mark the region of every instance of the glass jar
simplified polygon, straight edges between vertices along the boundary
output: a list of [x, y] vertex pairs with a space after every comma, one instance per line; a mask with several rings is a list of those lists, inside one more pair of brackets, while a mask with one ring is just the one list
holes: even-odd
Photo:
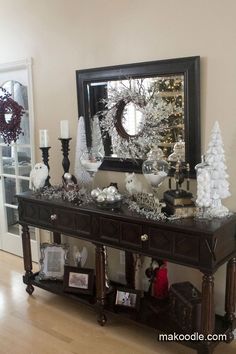
[[148, 156], [147, 160], [144, 161], [142, 167], [142, 171], [144, 176], [153, 189], [157, 189], [163, 182], [168, 175], [169, 168], [169, 164], [163, 159], [163, 153], [161, 149], [157, 147], [153, 147], [155, 148], [151, 149], [147, 156]]
[[96, 173], [102, 162], [103, 158], [102, 154], [98, 151], [96, 150], [98, 149], [89, 148], [89, 149], [84, 151], [81, 156], [80, 159], [81, 163], [84, 168], [90, 175], [93, 178]]
[[211, 205], [211, 168], [209, 164], [205, 161], [205, 157], [203, 154], [201, 162], [195, 166], [197, 181], [197, 196], [196, 203], [199, 208], [200, 213], [203, 217], [207, 215], [207, 210]]

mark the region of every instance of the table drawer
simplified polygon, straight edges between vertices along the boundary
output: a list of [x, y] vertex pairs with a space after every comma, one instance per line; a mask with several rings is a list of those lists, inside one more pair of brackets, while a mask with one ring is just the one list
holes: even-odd
[[54, 211], [52, 207], [43, 205], [42, 204], [28, 203], [21, 202], [19, 205], [19, 221], [22, 222], [22, 221], [37, 226], [52, 227], [53, 223], [53, 222], [50, 216], [54, 214]]
[[199, 237], [190, 235], [186, 233], [177, 232], [175, 231], [158, 228], [152, 227], [147, 227], [146, 232], [148, 236], [148, 244], [146, 245], [148, 252], [154, 255], [158, 255], [160, 257], [167, 257], [173, 258], [189, 263], [197, 264], [199, 262], [200, 252]]
[[69, 235], [78, 235], [82, 237], [88, 238], [92, 238], [92, 218], [91, 214], [81, 213], [73, 211], [73, 210], [55, 207], [55, 208], [43, 204], [27, 203], [21, 202], [19, 206], [19, 212], [20, 222], [22, 221], [38, 227], [48, 228], [50, 230], [57, 231], [61, 233], [65, 233]]

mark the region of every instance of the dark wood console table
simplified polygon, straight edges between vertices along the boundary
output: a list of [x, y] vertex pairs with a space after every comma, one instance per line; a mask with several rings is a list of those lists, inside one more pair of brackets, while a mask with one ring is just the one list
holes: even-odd
[[[22, 235], [25, 275], [23, 277], [27, 292], [32, 295], [35, 285], [55, 293], [63, 293], [61, 283], [36, 280], [35, 275], [32, 271], [32, 265], [29, 230], [28, 225], [54, 232], [54, 242], [60, 242], [60, 233], [92, 242], [96, 247], [96, 298], [94, 303], [99, 310], [99, 321], [102, 326], [106, 321], [105, 310], [106, 302], [104, 245], [130, 252], [140, 253], [147, 256], [162, 258], [174, 263], [198, 269], [203, 273], [202, 290], [202, 302], [201, 333], [205, 335], [216, 333], [227, 333], [227, 342], [233, 341], [233, 331], [236, 327], [235, 314], [236, 292], [236, 216], [210, 221], [203, 221], [191, 219], [184, 219], [176, 221], [159, 222], [151, 221], [131, 212], [124, 207], [119, 211], [103, 211], [93, 205], [75, 206], [68, 202], [57, 200], [49, 200], [28, 192], [17, 196], [19, 204], [19, 222], [22, 226]], [[225, 317], [215, 315], [214, 302], [214, 274], [219, 267], [227, 261], [225, 308]], [[169, 326], [161, 317], [149, 313], [149, 317], [140, 315], [139, 320], [155, 328], [171, 332], [178, 332], [178, 328]], [[185, 342], [184, 344], [196, 349], [199, 354], [212, 353], [217, 342]], [[83, 297], [77, 298], [81, 301], [93, 304], [91, 299], [87, 300]], [[166, 320], [169, 314], [164, 314]]]

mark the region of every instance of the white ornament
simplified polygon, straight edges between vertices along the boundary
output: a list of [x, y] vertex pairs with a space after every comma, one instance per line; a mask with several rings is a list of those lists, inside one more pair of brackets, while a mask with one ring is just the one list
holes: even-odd
[[47, 179], [48, 175], [48, 167], [43, 163], [37, 163], [31, 171], [30, 174], [30, 179], [29, 188], [33, 190], [38, 190], [44, 187], [46, 179]]
[[107, 188], [107, 192], [113, 194], [117, 193], [117, 190], [115, 186], [110, 186]]
[[115, 202], [115, 196], [111, 194], [107, 194], [106, 200], [108, 201], [106, 202], [113, 203]]
[[106, 195], [105, 197], [104, 194], [101, 193], [97, 198], [98, 199], [96, 199], [98, 203], [104, 203], [106, 199]]
[[93, 189], [91, 192], [91, 194], [92, 198], [96, 198], [100, 195], [101, 191], [101, 190], [97, 188], [98, 189]]

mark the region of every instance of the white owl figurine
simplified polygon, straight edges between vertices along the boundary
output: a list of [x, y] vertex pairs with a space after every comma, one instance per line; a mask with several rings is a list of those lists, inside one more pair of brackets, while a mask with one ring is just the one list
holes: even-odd
[[126, 189], [130, 195], [143, 192], [144, 194], [146, 191], [142, 184], [138, 179], [135, 173], [126, 173], [125, 176], [125, 185]]
[[47, 179], [48, 175], [48, 167], [43, 163], [37, 163], [31, 171], [30, 174], [30, 179], [29, 188], [35, 191], [36, 189], [36, 191], [44, 187], [46, 179]]

